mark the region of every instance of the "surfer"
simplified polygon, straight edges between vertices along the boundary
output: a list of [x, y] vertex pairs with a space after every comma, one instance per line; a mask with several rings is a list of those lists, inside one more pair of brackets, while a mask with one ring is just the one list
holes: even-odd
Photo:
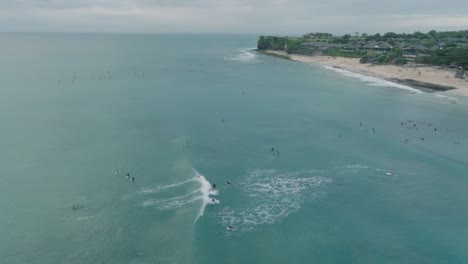
[[213, 198], [210, 200], [214, 203], [216, 203], [216, 200]]
[[136, 181], [135, 180], [134, 176], [133, 178], [132, 176], [132, 182]]
[[228, 230], [234, 230], [234, 227], [230, 225], [228, 225]]
[[130, 173], [128, 171], [126, 174], [127, 179], [128, 178], [130, 178]]
[[271, 151], [274, 152], [274, 148], [272, 146]]
[[214, 182], [212, 185], [212, 189], [216, 189], [216, 184]]
[[227, 185], [233, 185], [231, 182], [227, 181], [227, 183], [226, 181]]

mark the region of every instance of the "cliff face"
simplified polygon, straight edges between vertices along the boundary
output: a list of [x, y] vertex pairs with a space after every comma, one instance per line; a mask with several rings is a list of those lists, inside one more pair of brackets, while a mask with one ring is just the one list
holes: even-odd
[[301, 45], [305, 40], [294, 38], [283, 37], [269, 36], [260, 36], [256, 47], [260, 50], [273, 50], [284, 51], [289, 54], [310, 55], [318, 55], [318, 51], [316, 49], [312, 49], [307, 46]]
[[287, 42], [287, 38], [283, 37], [267, 36], [260, 36], [257, 44], [257, 48], [260, 50], [285, 50]]

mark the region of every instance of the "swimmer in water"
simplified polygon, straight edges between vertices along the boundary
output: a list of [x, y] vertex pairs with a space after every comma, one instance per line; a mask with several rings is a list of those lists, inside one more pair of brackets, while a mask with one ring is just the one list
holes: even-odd
[[130, 178], [130, 173], [127, 172], [126, 175], [127, 178]]
[[216, 184], [214, 182], [212, 185], [212, 189], [216, 189]]
[[132, 182], [136, 181], [135, 180], [134, 176], [133, 178], [132, 176]]
[[273, 146], [271, 149], [272, 153], [274, 150]]

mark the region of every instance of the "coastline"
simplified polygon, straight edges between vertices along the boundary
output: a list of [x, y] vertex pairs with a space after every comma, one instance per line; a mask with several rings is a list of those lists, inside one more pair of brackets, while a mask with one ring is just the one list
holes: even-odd
[[331, 56], [311, 56], [288, 54], [283, 51], [263, 50], [262, 53], [288, 59], [299, 62], [317, 64], [331, 67], [365, 75], [368, 76], [389, 81], [395, 83], [409, 86], [418, 89], [424, 88], [436, 91], [448, 91], [468, 96], [468, 81], [463, 79], [454, 78], [455, 70], [443, 69], [436, 66], [409, 66], [383, 65], [361, 64], [358, 58], [330, 57]]

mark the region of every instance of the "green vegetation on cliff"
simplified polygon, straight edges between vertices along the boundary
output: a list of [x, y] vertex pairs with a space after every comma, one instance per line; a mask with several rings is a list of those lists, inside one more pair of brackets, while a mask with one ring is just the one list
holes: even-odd
[[378, 33], [373, 35], [369, 35], [364, 33], [346, 34], [342, 36], [333, 36], [332, 34], [319, 32], [306, 34], [302, 37], [294, 37], [260, 36], [257, 46], [259, 50], [277, 50], [284, 51], [290, 54], [309, 55], [323, 55], [341, 57], [362, 58], [362, 63], [393, 64], [403, 64], [409, 61], [438, 65], [443, 65], [468, 68], [468, 30], [444, 32], [439, 32], [432, 30], [427, 33], [417, 32], [412, 34], [388, 32], [382, 35]]

